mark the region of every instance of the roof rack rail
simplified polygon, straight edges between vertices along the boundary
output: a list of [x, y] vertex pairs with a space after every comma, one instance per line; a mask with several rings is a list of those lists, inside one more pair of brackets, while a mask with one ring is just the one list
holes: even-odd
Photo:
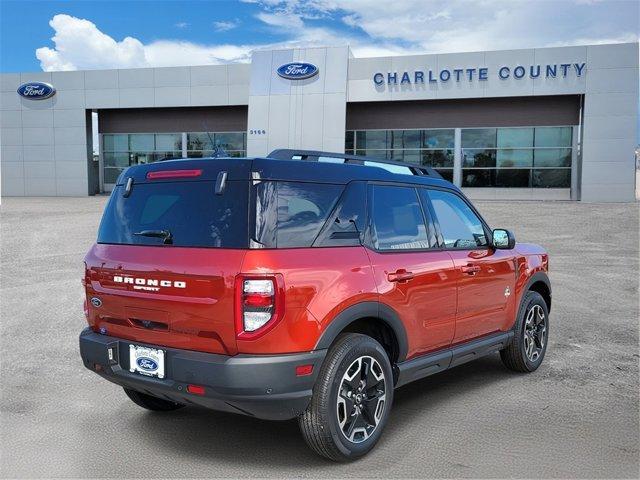
[[[342, 153], [308, 150], [284, 149], [276, 149], [266, 156], [268, 158], [282, 160], [323, 161], [328, 161], [325, 159], [331, 159], [342, 160], [346, 164], [352, 164], [374, 166], [368, 164], [377, 164], [401, 167], [409, 170], [413, 175], [424, 176], [429, 176], [435, 178], [443, 178], [436, 170], [430, 167], [416, 165], [400, 162], [379, 159], [379, 158]], [[398, 172], [393, 172], [390, 168], [386, 168], [393, 173], [400, 173]]]

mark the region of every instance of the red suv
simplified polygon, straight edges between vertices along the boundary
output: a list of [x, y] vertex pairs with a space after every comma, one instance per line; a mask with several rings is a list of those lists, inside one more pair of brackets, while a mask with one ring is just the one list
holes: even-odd
[[532, 244], [517, 244], [509, 230], [492, 230], [459, 189], [428, 168], [327, 152], [278, 150], [266, 158], [244, 159], [217, 158], [176, 160], [130, 167], [121, 175], [105, 209], [97, 241], [85, 258], [86, 317], [89, 325], [80, 335], [80, 352], [86, 367], [122, 387], [133, 402], [150, 410], [169, 411], [191, 404], [272, 420], [297, 419], [306, 442], [316, 452], [333, 460], [349, 460], [364, 455], [376, 444], [389, 417], [395, 388], [498, 350], [507, 368], [521, 372], [535, 371], [546, 355], [551, 301], [547, 252]]

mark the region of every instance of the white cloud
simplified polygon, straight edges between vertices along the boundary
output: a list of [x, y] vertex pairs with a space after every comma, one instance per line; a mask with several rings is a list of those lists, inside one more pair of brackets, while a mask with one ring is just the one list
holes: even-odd
[[[389, 2], [372, 0], [242, 0], [254, 4], [259, 11], [255, 15], [263, 30], [285, 36], [285, 40], [277, 43], [235, 44], [201, 44], [185, 41], [164, 39], [145, 44], [133, 37], [117, 40], [102, 32], [90, 21], [62, 14], [54, 16], [50, 23], [55, 33], [52, 39], [55, 47], [42, 47], [35, 51], [44, 71], [63, 70], [209, 64], [248, 61], [253, 49], [349, 44], [357, 57], [490, 50], [638, 41], [640, 2], [633, 0], [550, 0], [533, 2], [506, 0], [396, 0]], [[212, 26], [220, 33], [240, 26], [240, 20], [215, 21]], [[245, 28], [257, 28], [246, 21]], [[186, 21], [175, 24], [180, 29]]]
[[299, 15], [296, 15], [282, 12], [276, 13], [270, 13], [260, 12], [256, 17], [261, 21], [268, 25], [275, 27], [292, 28], [300, 28], [304, 26], [303, 22]]
[[179, 22], [175, 24], [175, 27], [182, 29], [187, 28], [189, 25], [189, 23], [185, 22]]
[[[586, 38], [591, 43], [603, 43], [607, 41], [638, 41], [640, 3], [635, 0], [546, 0], [542, 1], [478, 0], [471, 2], [467, 0], [395, 0], [391, 2], [376, 0], [264, 0], [258, 2], [269, 15], [284, 14], [305, 20], [319, 16], [328, 17], [345, 25], [353, 34], [350, 44], [357, 57], [367, 52], [375, 52], [379, 49], [431, 53], [490, 50], [581, 44]], [[333, 28], [333, 35], [338, 37], [337, 28]], [[294, 32], [294, 36], [304, 35]]]
[[146, 45], [134, 38], [128, 36], [119, 42], [100, 31], [92, 22], [67, 15], [58, 14], [49, 23], [56, 33], [53, 37], [54, 48], [44, 47], [36, 49], [36, 55], [44, 71], [52, 71], [86, 69], [123, 68], [211, 64], [248, 61], [251, 51], [256, 46], [248, 45], [202, 45], [186, 41], [166, 40], [155, 41]]
[[213, 24], [214, 29], [218, 32], [223, 32], [231, 30], [237, 27], [239, 27], [238, 26], [240, 22], [236, 19], [237, 20], [229, 21], [214, 21]]
[[189, 42], [172, 40], [170, 41], [156, 41], [145, 46], [145, 50], [146, 64], [141, 66], [152, 66], [156, 67], [167, 66], [181, 66], [215, 64], [220, 64], [234, 62], [245, 62], [249, 60], [251, 51], [256, 47], [252, 46], [220, 45], [201, 45]]
[[106, 68], [115, 65], [122, 67], [132, 67], [144, 64], [145, 60], [144, 45], [138, 40], [129, 36], [119, 42], [98, 30], [92, 22], [65, 15], [56, 15], [49, 23], [56, 33], [52, 39], [55, 45], [55, 49], [44, 47], [36, 49], [36, 55], [44, 71], [63, 70], [73, 70], [79, 68], [93, 69]]

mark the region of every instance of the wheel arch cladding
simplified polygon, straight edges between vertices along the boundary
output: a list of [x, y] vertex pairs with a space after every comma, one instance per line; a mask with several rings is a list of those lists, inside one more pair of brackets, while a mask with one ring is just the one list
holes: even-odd
[[328, 349], [338, 336], [344, 332], [363, 333], [379, 340], [381, 335], [383, 345], [390, 355], [391, 364], [403, 361], [406, 357], [408, 349], [408, 343], [406, 331], [397, 313], [389, 306], [375, 302], [363, 302], [348, 307], [333, 318], [320, 337], [315, 347], [317, 349]]
[[534, 291], [540, 294], [543, 298], [547, 306], [547, 310], [550, 312], [551, 308], [552, 298], [552, 294], [550, 282], [548, 277], [546, 273], [542, 272], [537, 272], [528, 280], [525, 292], [530, 291]]

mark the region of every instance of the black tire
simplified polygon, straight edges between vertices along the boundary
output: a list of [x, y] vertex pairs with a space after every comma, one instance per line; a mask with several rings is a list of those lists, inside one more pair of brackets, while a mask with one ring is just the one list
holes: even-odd
[[[525, 294], [520, 307], [514, 328], [514, 335], [509, 345], [504, 349], [500, 351], [501, 358], [505, 366], [509, 369], [518, 372], [529, 373], [534, 371], [539, 367], [543, 360], [547, 349], [549, 334], [549, 312], [546, 302], [540, 294], [534, 291], [530, 291]], [[539, 313], [543, 314], [544, 330], [542, 341], [537, 336], [532, 348], [537, 351], [537, 355], [532, 355], [528, 354], [528, 347], [531, 343], [531, 336], [526, 332], [542, 332], [541, 327], [528, 328], [527, 319], [531, 314], [535, 320], [539, 319]]]
[[126, 394], [134, 403], [143, 408], [153, 411], [172, 411], [183, 407], [186, 405], [156, 397], [123, 387]]
[[[365, 455], [373, 448], [379, 439], [386, 424], [393, 401], [394, 386], [391, 366], [386, 351], [377, 341], [366, 335], [350, 333], [339, 336], [328, 352], [313, 390], [312, 400], [308, 408], [299, 418], [299, 425], [304, 438], [309, 447], [318, 454], [334, 461], [350, 461]], [[360, 386], [351, 388], [357, 382]], [[350, 409], [353, 415], [345, 413]], [[351, 440], [347, 438], [347, 434], [351, 434]], [[346, 379], [349, 374], [352, 379]]]

